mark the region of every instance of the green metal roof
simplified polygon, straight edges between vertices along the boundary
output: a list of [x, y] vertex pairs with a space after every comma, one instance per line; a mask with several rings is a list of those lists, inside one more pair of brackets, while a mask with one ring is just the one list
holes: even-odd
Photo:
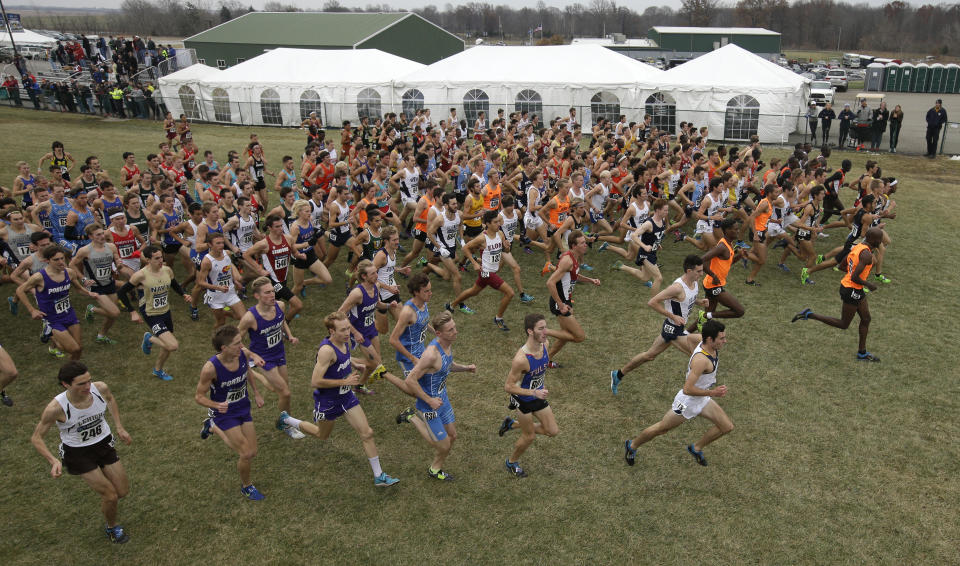
[[185, 39], [184, 42], [265, 44], [285, 46], [303, 46], [307, 45], [352, 47], [367, 38], [413, 14], [410, 13], [345, 13], [323, 12], [251, 12]]

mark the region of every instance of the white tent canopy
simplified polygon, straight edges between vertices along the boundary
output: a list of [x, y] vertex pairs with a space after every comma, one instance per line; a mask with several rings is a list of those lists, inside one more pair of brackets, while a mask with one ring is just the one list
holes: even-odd
[[789, 134], [800, 126], [809, 96], [809, 80], [764, 59], [734, 44], [728, 44], [720, 49], [710, 52], [663, 73], [660, 84], [662, 91], [670, 94], [675, 99], [677, 120], [693, 122], [697, 126], [709, 126], [711, 139], [744, 140], [756, 133], [763, 142], [786, 142]]
[[202, 119], [200, 97], [200, 80], [210, 79], [222, 73], [219, 69], [198, 63], [160, 78], [157, 85], [168, 109], [176, 117], [182, 113], [193, 119]]
[[[408, 108], [418, 96], [422, 106], [456, 107], [464, 111], [461, 117], [467, 119], [471, 128], [477, 111], [485, 110], [489, 119], [490, 109], [502, 107], [508, 112], [526, 109], [547, 119], [557, 116], [566, 116], [569, 106], [589, 108], [593, 121], [599, 115], [616, 118], [621, 106], [637, 108], [640, 91], [657, 80], [664, 72], [598, 45], [566, 45], [562, 46], [478, 46], [449, 57], [399, 79], [396, 84], [397, 94]], [[581, 114], [580, 119], [586, 123], [589, 117]]]
[[[29, 30], [24, 29], [22, 32], [13, 32], [13, 41], [18, 45], [42, 46], [47, 47], [55, 46], [57, 40], [51, 37]], [[6, 28], [0, 27], [3, 32], [0, 36], [0, 46], [11, 46], [10, 34], [6, 33]]]
[[202, 97], [209, 108], [205, 108], [207, 117], [215, 121], [250, 124], [299, 125], [303, 117], [316, 110], [326, 124], [337, 125], [344, 119], [355, 120], [362, 115], [381, 116], [384, 108], [393, 106], [393, 80], [420, 69], [423, 65], [376, 49], [354, 50], [323, 50], [279, 48], [200, 80]]

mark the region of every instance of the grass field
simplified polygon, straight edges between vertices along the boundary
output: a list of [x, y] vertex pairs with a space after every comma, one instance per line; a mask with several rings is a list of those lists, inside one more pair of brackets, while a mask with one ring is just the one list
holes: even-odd
[[[21, 378], [7, 389], [17, 405], [0, 408], [0, 508], [8, 525], [0, 551], [1, 564], [400, 564], [418, 562], [441, 564], [673, 564], [697, 562], [719, 564], [955, 564], [960, 500], [956, 368], [959, 361], [952, 330], [933, 333], [933, 325], [951, 324], [958, 312], [960, 250], [950, 241], [960, 226], [946, 199], [955, 197], [956, 162], [883, 155], [883, 172], [900, 177], [898, 218], [887, 226], [895, 242], [888, 251], [885, 272], [895, 281], [869, 296], [873, 315], [869, 346], [884, 362], [870, 365], [855, 362], [856, 328], [841, 332], [814, 322], [789, 324], [790, 317], [804, 307], [837, 315], [839, 275], [829, 270], [816, 274], [816, 286], [801, 287], [797, 277], [768, 267], [759, 274], [763, 287], [746, 287], [741, 267], [732, 268], [728, 287], [747, 308], [746, 316], [727, 325], [729, 343], [721, 354], [719, 381], [731, 388], [721, 403], [738, 428], [708, 448], [709, 468], [697, 466], [683, 448], [703, 433], [707, 422], [698, 419], [639, 449], [637, 466], [628, 468], [622, 460], [623, 441], [662, 416], [682, 382], [687, 357], [672, 350], [626, 377], [616, 398], [609, 391], [608, 372], [648, 346], [659, 330], [661, 317], [645, 306], [649, 291], [629, 275], [607, 271], [615, 256], [589, 252], [602, 287], [577, 286], [576, 313], [588, 335], [585, 343], [568, 345], [557, 358], [565, 367], [549, 372], [546, 383], [561, 432], [555, 439], [539, 438], [522, 460], [531, 477], [516, 481], [502, 467], [516, 437], [499, 438], [494, 431], [506, 413], [507, 397], [502, 388], [512, 354], [523, 341], [522, 318], [528, 311], [546, 311], [547, 293], [537, 257], [518, 253], [528, 291], [537, 298], [529, 307], [515, 300], [507, 314], [510, 334], [492, 326], [496, 297], [488, 290], [470, 302], [477, 315], [455, 314], [461, 337], [454, 346], [456, 360], [479, 365], [477, 375], [455, 374], [448, 383], [460, 437], [446, 466], [459, 480], [442, 486], [426, 476], [431, 451], [410, 426], [396, 426], [394, 416], [411, 402], [386, 383], [362, 402], [375, 433], [385, 471], [403, 480], [391, 490], [375, 490], [355, 432], [340, 422], [329, 441], [292, 440], [274, 430], [275, 397], [254, 413], [259, 445], [252, 478], [268, 499], [256, 504], [239, 497], [234, 454], [215, 437], [201, 442], [197, 433], [204, 411], [192, 401], [199, 369], [211, 352], [209, 311], [193, 324], [182, 301], [174, 306], [180, 348], [167, 367], [176, 380], [164, 384], [149, 376], [153, 361], [137, 349], [144, 328], [121, 319], [115, 327], [116, 347], [93, 344], [94, 326], [84, 325], [85, 363], [113, 389], [134, 444], [118, 448], [133, 485], [119, 512], [132, 541], [115, 548], [104, 539], [97, 499], [76, 477], [50, 478], [47, 464], [31, 448], [28, 439], [44, 405], [60, 390], [54, 376], [59, 365], [37, 346], [38, 323], [0, 311], [0, 338], [17, 363]], [[0, 182], [12, 183], [18, 159], [34, 163], [57, 138], [80, 160], [94, 152], [116, 178], [122, 150], [134, 150], [142, 161], [162, 138], [159, 123], [126, 122], [0, 109]], [[302, 343], [288, 350], [295, 416], [307, 417], [312, 411], [309, 378], [315, 346], [325, 336], [319, 319], [342, 303], [344, 274], [341, 259], [331, 287], [310, 289], [303, 317], [292, 327]], [[220, 160], [246, 141], [250, 128], [197, 125], [195, 137]], [[283, 154], [299, 155], [304, 141], [300, 130], [257, 129], [273, 168]], [[667, 244], [661, 258], [666, 282], [673, 281], [690, 246]], [[452, 297], [448, 284], [434, 280], [433, 313]], [[844, 237], [837, 230], [817, 247], [825, 253]], [[835, 154], [833, 162], [849, 155], [859, 175], [867, 155]], [[765, 158], [786, 152], [770, 147]], [[87, 303], [75, 296], [78, 311]]]

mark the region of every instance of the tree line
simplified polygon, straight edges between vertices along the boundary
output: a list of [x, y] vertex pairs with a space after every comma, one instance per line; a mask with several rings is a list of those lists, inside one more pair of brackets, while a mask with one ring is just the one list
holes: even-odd
[[[440, 7], [431, 4], [412, 11], [469, 41], [478, 38], [513, 43], [532, 40], [536, 43], [564, 43], [575, 37], [594, 37], [618, 33], [631, 37], [644, 37], [652, 26], [733, 26], [764, 27], [781, 33], [783, 46], [794, 49], [954, 54], [960, 44], [960, 4], [926, 4], [915, 6], [896, 0], [879, 7], [828, 0], [738, 0], [723, 4], [718, 0], [683, 0], [680, 9], [651, 6], [640, 12], [613, 0], [590, 0], [587, 4], [573, 3], [561, 8], [548, 6], [541, 0], [536, 6], [520, 8], [477, 1]], [[113, 12], [77, 15], [54, 12], [24, 16], [23, 23], [27, 28], [89, 33], [187, 37], [255, 9], [237, 0], [125, 0], [120, 9]], [[336, 0], [326, 0], [321, 7], [323, 11], [392, 12], [389, 4], [374, 4], [352, 10], [343, 6]], [[263, 11], [301, 11], [297, 7], [279, 2], [268, 2]]]

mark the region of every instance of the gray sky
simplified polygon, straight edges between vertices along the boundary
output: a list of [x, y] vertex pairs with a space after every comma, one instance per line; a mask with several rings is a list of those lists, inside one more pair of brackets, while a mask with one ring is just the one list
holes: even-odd
[[[119, 8], [124, 0], [7, 0], [8, 5], [28, 6], [38, 8], [49, 6], [66, 6], [112, 8]], [[441, 8], [449, 1], [446, 0], [392, 0], [387, 2], [392, 8], [405, 9], [416, 8], [431, 4]], [[660, 6], [665, 5], [677, 8], [681, 5], [681, 0], [629, 1], [621, 0], [618, 4], [626, 5], [639, 12], [652, 5]], [[537, 0], [485, 0], [494, 5], [508, 4], [514, 7], [521, 7], [526, 6], [533, 7], [537, 4]], [[305, 9], [317, 9], [323, 4], [323, 0], [280, 0], [285, 4], [294, 4]], [[362, 0], [339, 0], [342, 5], [349, 7], [361, 7], [372, 4], [381, 4], [385, 2]], [[561, 7], [572, 4], [577, 0], [544, 0], [546, 5]], [[269, 0], [240, 0], [246, 5], [252, 5], [259, 10]], [[864, 2], [871, 5], [881, 6], [889, 0], [847, 0], [853, 3]], [[212, 5], [217, 5], [216, 0], [205, 0]], [[589, 5], [589, 0], [578, 0], [582, 4]], [[725, 3], [732, 3], [736, 0], [720, 0]], [[451, 1], [448, 2], [455, 5], [459, 2]], [[908, 5], [915, 3], [907, 1]]]

